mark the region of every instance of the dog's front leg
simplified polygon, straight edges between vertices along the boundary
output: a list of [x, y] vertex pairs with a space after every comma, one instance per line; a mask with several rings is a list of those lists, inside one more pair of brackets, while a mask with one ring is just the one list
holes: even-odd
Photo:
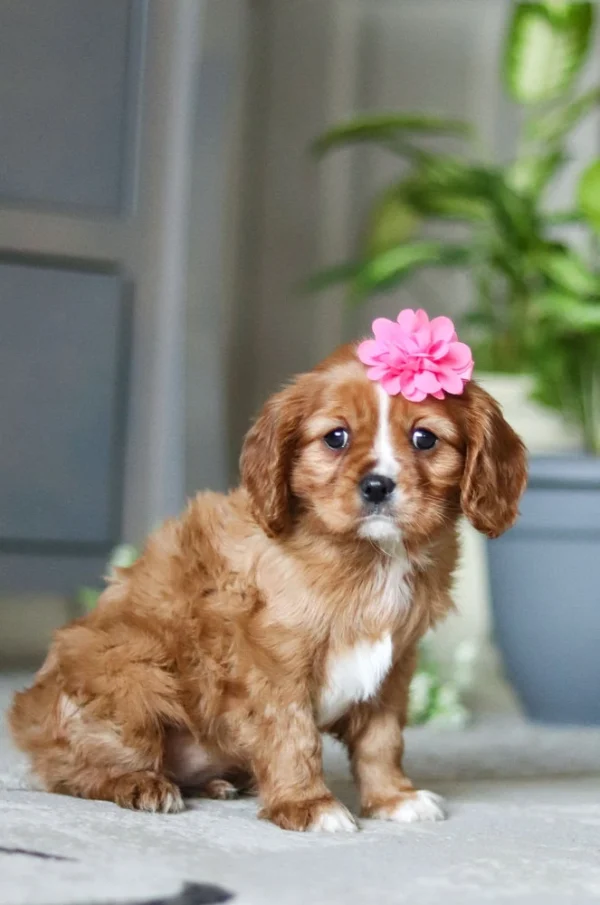
[[348, 748], [353, 773], [359, 789], [362, 816], [400, 822], [440, 820], [446, 816], [441, 796], [426, 790], [417, 790], [403, 772], [402, 765], [404, 748], [403, 731], [406, 722], [409, 686], [417, 658], [412, 651], [393, 667], [377, 699], [358, 704], [333, 728], [333, 732]]
[[289, 702], [278, 706], [269, 706], [263, 710], [260, 719], [254, 728], [253, 765], [263, 806], [260, 817], [271, 820], [285, 830], [338, 832], [357, 830], [357, 825], [351, 814], [328, 790], [323, 777], [321, 736], [316, 726], [311, 707]]

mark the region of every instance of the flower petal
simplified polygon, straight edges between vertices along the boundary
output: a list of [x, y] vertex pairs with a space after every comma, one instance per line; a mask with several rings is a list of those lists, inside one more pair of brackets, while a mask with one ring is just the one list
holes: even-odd
[[472, 362], [472, 355], [469, 346], [461, 342], [452, 342], [448, 347], [447, 353], [444, 359], [443, 364], [456, 369], [465, 367]]
[[417, 385], [417, 380], [418, 374], [407, 370], [400, 374], [400, 391], [404, 397], [412, 401], [423, 401], [426, 397], [427, 393]]
[[373, 364], [378, 363], [379, 357], [385, 349], [380, 343], [375, 340], [369, 339], [360, 343], [357, 348], [357, 355], [360, 361], [365, 364]]
[[402, 390], [402, 395], [408, 400], [412, 402], [420, 402], [425, 399], [427, 394], [415, 387], [413, 387], [410, 389]]
[[429, 318], [426, 312], [422, 309], [418, 309], [415, 313], [416, 329], [419, 330], [425, 327], [429, 328], [430, 323]]
[[435, 374], [430, 371], [423, 371], [415, 375], [414, 384], [418, 389], [427, 394], [433, 394], [441, 389], [439, 380], [436, 374]]
[[431, 345], [431, 335], [429, 325], [424, 325], [417, 330], [413, 335], [415, 341], [420, 352], [423, 353], [429, 354], [429, 349]]
[[390, 367], [398, 370], [403, 368], [407, 358], [407, 352], [396, 343], [393, 343], [388, 346], [382, 358]]
[[389, 395], [394, 396], [398, 395], [401, 391], [401, 380], [400, 375], [396, 373], [388, 372], [380, 381], [383, 388]]
[[433, 360], [441, 360], [447, 356], [449, 348], [449, 344], [444, 340], [437, 340], [432, 342], [429, 348], [429, 354]]
[[456, 395], [461, 394], [464, 388], [463, 381], [452, 369], [443, 367], [438, 370], [438, 376], [440, 387], [447, 392]]
[[423, 309], [419, 309], [415, 314], [416, 329], [414, 331], [413, 335], [418, 347], [419, 351], [424, 352], [428, 351], [432, 339], [431, 335], [429, 319], [427, 314]]
[[384, 363], [376, 364], [368, 368], [367, 375], [370, 380], [377, 381], [381, 380], [385, 376], [390, 373], [390, 368]]
[[466, 382], [467, 382], [471, 379], [474, 367], [474, 363], [472, 360], [468, 365], [460, 369], [456, 369], [456, 373]]
[[456, 336], [454, 324], [450, 318], [443, 316], [439, 316], [431, 320], [430, 326], [432, 339], [433, 342], [444, 342], [448, 343], [456, 340]]
[[398, 325], [394, 322], [386, 318], [378, 318], [373, 321], [372, 328], [375, 338], [378, 342], [387, 344], [393, 342], [398, 330]]
[[412, 334], [410, 335], [406, 335], [403, 339], [403, 345], [406, 352], [407, 356], [415, 355], [421, 352], [422, 350], [417, 338], [417, 334]]
[[399, 314], [397, 318], [397, 322], [404, 333], [411, 334], [418, 327], [417, 322], [416, 315], [413, 309], [403, 309]]

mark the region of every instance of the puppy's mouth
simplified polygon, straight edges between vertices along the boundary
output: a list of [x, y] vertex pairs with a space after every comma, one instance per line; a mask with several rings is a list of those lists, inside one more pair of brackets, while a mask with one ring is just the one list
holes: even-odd
[[379, 507], [366, 514], [360, 520], [358, 528], [358, 533], [360, 537], [370, 540], [379, 541], [392, 541], [400, 539], [401, 533], [399, 528], [391, 512], [387, 509]]

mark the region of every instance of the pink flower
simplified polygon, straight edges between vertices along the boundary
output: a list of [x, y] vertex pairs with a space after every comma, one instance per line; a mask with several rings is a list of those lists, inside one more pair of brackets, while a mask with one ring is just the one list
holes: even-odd
[[357, 353], [361, 362], [368, 366], [367, 376], [374, 381], [378, 381], [390, 396], [401, 394], [410, 401], [421, 402], [429, 395], [442, 400], [446, 394], [461, 395], [473, 372], [473, 360], [469, 346], [458, 341], [453, 322], [448, 317], [440, 316], [430, 321], [426, 312], [422, 310], [405, 309], [399, 314], [396, 322], [383, 318], [376, 319], [372, 326], [374, 338], [362, 342], [358, 347]]

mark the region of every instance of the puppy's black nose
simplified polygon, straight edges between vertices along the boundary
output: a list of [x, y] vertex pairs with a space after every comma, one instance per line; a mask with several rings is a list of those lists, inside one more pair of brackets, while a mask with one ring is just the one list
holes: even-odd
[[368, 474], [360, 481], [360, 491], [364, 501], [373, 504], [379, 504], [385, 501], [391, 495], [395, 488], [395, 482], [390, 478], [386, 476], [378, 474]]

